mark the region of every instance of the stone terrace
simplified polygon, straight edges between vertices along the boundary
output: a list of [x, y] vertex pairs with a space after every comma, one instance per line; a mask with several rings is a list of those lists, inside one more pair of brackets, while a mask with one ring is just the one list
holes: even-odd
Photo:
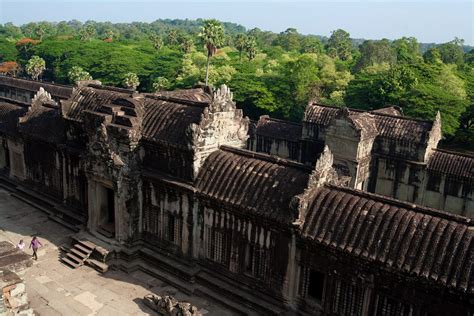
[[[21, 238], [28, 244], [32, 235], [37, 235], [43, 245], [39, 252], [39, 259], [29, 268], [19, 274], [25, 281], [31, 308], [40, 315], [115, 315], [147, 315], [155, 314], [142, 303], [143, 296], [149, 293], [157, 294], [169, 291], [176, 294], [176, 299], [188, 301], [197, 306], [203, 314], [212, 315], [231, 315], [231, 313], [218, 305], [196, 296], [190, 298], [171, 287], [139, 271], [129, 274], [119, 271], [111, 271], [101, 274], [86, 266], [74, 270], [59, 262], [59, 246], [68, 245], [69, 237], [73, 232], [50, 220], [45, 214], [31, 206], [18, 200], [0, 188], [0, 243], [6, 241], [16, 244]], [[26, 253], [30, 254], [32, 250], [26, 249]]]

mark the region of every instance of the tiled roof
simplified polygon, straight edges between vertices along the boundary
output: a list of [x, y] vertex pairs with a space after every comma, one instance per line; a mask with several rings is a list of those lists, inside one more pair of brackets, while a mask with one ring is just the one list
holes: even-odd
[[195, 88], [191, 89], [187, 89], [168, 91], [162, 91], [158, 93], [154, 94], [158, 96], [171, 97], [176, 98], [184, 100], [200, 102], [205, 102], [207, 103], [211, 101], [211, 96], [210, 92], [206, 92], [203, 88]]
[[310, 199], [301, 232], [310, 242], [325, 246], [383, 267], [393, 272], [401, 273], [461, 291], [472, 293], [474, 289], [473, 272], [474, 251], [473, 234], [473, 227], [470, 219], [455, 215], [359, 191], [331, 186], [326, 186], [316, 190]]
[[23, 117], [20, 124], [20, 131], [28, 137], [42, 140], [49, 143], [62, 143], [65, 139], [65, 123], [61, 115], [57, 109], [50, 108], [42, 106], [36, 106], [29, 110]]
[[307, 185], [310, 171], [308, 167], [279, 158], [243, 150], [222, 146], [220, 150], [213, 152], [206, 160], [200, 170], [196, 183], [199, 194], [206, 198], [214, 199], [220, 204], [244, 210], [257, 216], [287, 224], [295, 220], [296, 214], [290, 208], [290, 203], [293, 197], [303, 192]]
[[401, 141], [404, 142], [411, 142], [425, 144], [429, 138], [429, 133], [432, 129], [433, 123], [431, 122], [387, 115], [376, 115], [375, 120], [377, 128], [381, 136], [388, 139]]
[[83, 87], [77, 89], [70, 100], [71, 101], [71, 105], [70, 109], [66, 112], [66, 117], [73, 120], [82, 121], [85, 110], [96, 111], [101, 105], [112, 104], [116, 100], [120, 98], [126, 98], [130, 97], [130, 94], [106, 90], [92, 88], [90, 87]]
[[256, 126], [257, 130], [257, 135], [264, 136], [272, 138], [281, 139], [297, 142], [301, 138], [302, 128], [301, 124], [281, 120], [273, 119], [265, 115], [266, 116], [261, 116]]
[[[429, 121], [408, 118], [398, 115], [391, 115], [383, 113], [380, 111], [365, 112], [353, 109], [348, 109], [351, 114], [365, 113], [373, 116], [378, 133], [382, 138], [404, 142], [411, 142], [423, 144], [427, 142], [429, 137], [429, 133], [432, 129], [433, 123]], [[335, 107], [314, 104], [308, 106], [305, 113], [304, 122], [315, 124], [322, 126], [328, 126], [331, 120], [339, 114], [344, 109]]]
[[27, 110], [27, 108], [19, 105], [2, 100], [0, 100], [0, 132], [11, 135], [16, 133], [18, 130], [18, 120]]
[[145, 139], [153, 141], [164, 141], [183, 145], [187, 145], [186, 130], [192, 123], [199, 123], [204, 108], [200, 107], [185, 105], [174, 102], [159, 100], [155, 100], [147, 98], [145, 102], [146, 109], [143, 124], [143, 135]]
[[402, 113], [401, 108], [394, 106], [389, 106], [391, 107], [386, 107], [370, 111], [372, 113], [385, 114], [395, 116], [403, 116], [403, 111]]
[[[187, 127], [193, 123], [198, 123], [204, 110], [204, 101], [195, 101], [194, 99], [203, 99], [195, 88], [188, 95], [182, 91], [178, 90], [174, 95], [171, 91], [166, 96], [146, 94], [143, 100], [145, 109], [143, 124], [143, 135], [146, 140], [155, 141], [164, 141], [170, 143], [175, 143], [181, 145], [186, 145], [186, 133]], [[132, 95], [122, 90], [101, 89], [88, 87], [84, 87], [77, 90], [71, 101], [71, 106], [67, 113], [66, 117], [74, 120], [81, 121], [85, 110], [97, 111], [102, 105], [115, 104], [121, 100], [130, 99]]]
[[36, 81], [16, 78], [4, 76], [0, 75], [0, 85], [4, 86], [8, 86], [16, 88], [30, 91], [35, 93], [42, 87], [54, 97], [62, 99], [66, 99], [70, 97], [73, 91], [73, 87], [69, 86], [47, 83], [49, 82]]
[[339, 112], [342, 108], [327, 106], [323, 106], [314, 104], [316, 105], [310, 105], [306, 108], [303, 121], [323, 126], [327, 126], [330, 122]]
[[474, 156], [469, 155], [460, 153], [444, 151], [440, 150], [435, 150], [429, 159], [427, 167], [429, 171], [433, 171], [448, 175], [454, 176], [471, 180], [474, 180]]

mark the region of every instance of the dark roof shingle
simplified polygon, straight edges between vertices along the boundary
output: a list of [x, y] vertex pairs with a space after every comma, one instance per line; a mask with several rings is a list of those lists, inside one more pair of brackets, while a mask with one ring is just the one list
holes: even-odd
[[46, 82], [29, 80], [10, 77], [0, 75], [0, 85], [12, 87], [25, 90], [30, 91], [35, 93], [42, 87], [54, 97], [61, 99], [66, 99], [71, 96], [73, 91], [73, 87], [69, 86], [54, 84]]
[[435, 150], [429, 159], [427, 167], [429, 171], [432, 171], [444, 174], [458, 177], [463, 178], [467, 180], [474, 180], [474, 156], [467, 155], [459, 153], [443, 151], [441, 150]]
[[472, 224], [470, 219], [444, 212], [438, 211], [359, 191], [331, 186], [326, 186], [317, 190], [310, 199], [302, 228], [302, 235], [312, 242], [344, 252], [352, 256], [376, 263], [393, 272], [403, 273], [461, 291], [472, 293], [474, 289], [473, 274], [474, 249]]
[[[409, 142], [419, 144], [426, 144], [429, 138], [429, 134], [433, 126], [433, 122], [408, 118], [398, 115], [391, 115], [378, 111], [366, 112], [354, 109], [349, 109], [350, 113], [355, 115], [359, 113], [366, 113], [366, 115], [372, 115], [379, 135], [379, 137], [390, 140], [394, 140], [404, 142]], [[333, 118], [337, 116], [339, 112], [344, 110], [341, 108], [313, 104], [308, 106], [305, 112], [304, 122], [319, 125], [323, 127], [328, 126]]]
[[286, 140], [296, 142], [301, 138], [302, 128], [301, 124], [281, 120], [273, 119], [265, 115], [266, 116], [261, 116], [256, 126], [256, 131], [257, 135], [266, 137]]
[[290, 208], [290, 203], [293, 197], [303, 192], [307, 185], [310, 171], [308, 167], [279, 158], [243, 150], [222, 146], [220, 150], [213, 152], [206, 160], [200, 170], [196, 183], [197, 191], [205, 198], [210, 198], [216, 200], [220, 203], [244, 210], [255, 215], [286, 224], [291, 223], [297, 215]]
[[0, 101], [0, 131], [6, 134], [13, 135], [18, 131], [18, 123], [19, 117], [23, 116], [27, 109], [28, 108], [22, 106], [5, 101]]
[[59, 112], [59, 110], [42, 106], [35, 106], [28, 111], [20, 120], [20, 130], [25, 136], [29, 137], [45, 141], [45, 142], [58, 144], [64, 142], [66, 134], [65, 129], [66, 128], [64, 120]]
[[[194, 89], [188, 94], [178, 89], [175, 93], [171, 92], [167, 93], [166, 96], [146, 94], [143, 100], [145, 109], [143, 121], [143, 133], [144, 139], [151, 141], [162, 141], [182, 145], [186, 145], [186, 133], [187, 127], [193, 123], [198, 123], [204, 110], [205, 102], [193, 100], [195, 99], [204, 100], [205, 98], [198, 93], [198, 89]], [[84, 87], [77, 90], [72, 98], [70, 107], [66, 115], [67, 118], [78, 121], [82, 121], [84, 111], [88, 110], [93, 111], [97, 111], [102, 105], [117, 104], [124, 100], [132, 98], [132, 94], [119, 91], [87, 87]]]

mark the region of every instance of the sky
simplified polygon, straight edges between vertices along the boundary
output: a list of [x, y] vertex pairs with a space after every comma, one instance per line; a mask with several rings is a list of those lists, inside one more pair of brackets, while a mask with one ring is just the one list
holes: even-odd
[[192, 0], [177, 0], [173, 1], [153, 0], [124, 1], [110, 0], [62, 0], [0, 0], [0, 23], [12, 22], [17, 25], [33, 21], [58, 21], [76, 19], [82, 21], [89, 20], [119, 22], [131, 22], [136, 21], [149, 22], [162, 18], [181, 19], [212, 18], [241, 24], [249, 29], [256, 27], [275, 32], [281, 32], [290, 27], [295, 27], [300, 33], [330, 36], [330, 31], [341, 28], [349, 32], [353, 38], [377, 39], [385, 38], [394, 39], [404, 36], [415, 36], [420, 42], [431, 43], [442, 43], [452, 40], [456, 36], [464, 39], [466, 45], [474, 45], [474, 0], [420, 0], [416, 1], [398, 0], [373, 0], [369, 1], [359, 0], [332, 1], [308, 0], [298, 1], [264, 0], [257, 1], [243, 0], [210, 0], [206, 1]]

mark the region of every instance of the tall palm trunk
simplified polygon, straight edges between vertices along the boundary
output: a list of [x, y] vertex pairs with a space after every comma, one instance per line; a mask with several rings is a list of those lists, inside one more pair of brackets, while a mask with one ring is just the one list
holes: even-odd
[[208, 51], [207, 58], [206, 73], [205, 85], [207, 86], [208, 84], [209, 67], [210, 59], [210, 54]]

